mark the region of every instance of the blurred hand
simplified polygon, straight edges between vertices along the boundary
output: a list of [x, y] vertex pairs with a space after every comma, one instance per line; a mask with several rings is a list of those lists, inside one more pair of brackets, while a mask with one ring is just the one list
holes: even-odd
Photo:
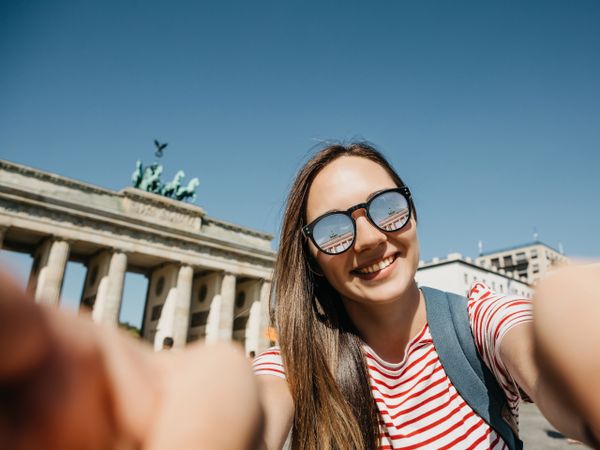
[[540, 365], [551, 377], [558, 391], [562, 393], [566, 404], [572, 405], [587, 425], [591, 443], [600, 448], [600, 380], [600, 291], [598, 287], [600, 280], [600, 263], [581, 266], [572, 266], [557, 271], [541, 281], [536, 290], [534, 305], [534, 328], [537, 357]]
[[139, 449], [150, 450], [179, 449], [255, 449], [261, 436], [262, 419], [256, 385], [248, 363], [241, 351], [230, 345], [205, 346], [194, 345], [181, 352], [157, 353], [114, 328], [97, 326], [88, 319], [38, 305], [5, 274], [0, 273], [0, 450], [52, 450]]

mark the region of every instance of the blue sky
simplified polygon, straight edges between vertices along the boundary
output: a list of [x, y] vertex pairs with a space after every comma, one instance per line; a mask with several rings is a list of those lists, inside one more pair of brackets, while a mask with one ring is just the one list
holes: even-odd
[[211, 216], [277, 234], [284, 197], [293, 175], [315, 146], [330, 140], [366, 139], [380, 146], [411, 188], [418, 208], [422, 259], [457, 251], [475, 256], [479, 239], [487, 250], [531, 241], [535, 227], [541, 240], [556, 248], [561, 241], [568, 256], [600, 257], [600, 189], [600, 4], [596, 1], [452, 1], [304, 2], [0, 1], [0, 157], [112, 189], [127, 186], [136, 161], [153, 162], [153, 138], [170, 143], [162, 161], [168, 179], [179, 169], [200, 179], [197, 202]]

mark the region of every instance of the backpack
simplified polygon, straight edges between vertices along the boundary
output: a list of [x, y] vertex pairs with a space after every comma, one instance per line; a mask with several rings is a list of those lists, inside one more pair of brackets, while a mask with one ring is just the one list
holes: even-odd
[[508, 405], [504, 394], [495, 377], [481, 359], [475, 345], [467, 309], [467, 299], [462, 296], [427, 287], [420, 287], [425, 299], [427, 319], [435, 348], [445, 372], [460, 395], [475, 412], [493, 428], [511, 450], [519, 450], [523, 449], [523, 443], [514, 430], [502, 416], [508, 411]]

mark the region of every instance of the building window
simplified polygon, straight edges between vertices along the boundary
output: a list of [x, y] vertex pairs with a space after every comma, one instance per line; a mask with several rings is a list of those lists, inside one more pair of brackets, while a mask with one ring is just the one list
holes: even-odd
[[532, 269], [533, 273], [535, 273], [535, 274], [539, 273], [539, 265], [537, 264], [533, 264]]
[[234, 331], [241, 330], [245, 329], [249, 318], [249, 316], [245, 315], [247, 316], [242, 316], [234, 319], [233, 325], [233, 329]]
[[530, 255], [531, 259], [536, 259], [538, 257], [538, 253], [537, 249], [532, 249]]
[[151, 319], [151, 321], [155, 321], [159, 319], [160, 318], [163, 306], [162, 304], [158, 305], [157, 305], [152, 308]]
[[516, 254], [516, 260], [517, 264], [524, 262], [526, 262], [526, 256], [524, 252], [520, 252]]
[[155, 294], [156, 296], [160, 296], [164, 290], [165, 280], [164, 276], [161, 276], [158, 280], [155, 287]]
[[236, 307], [239, 308], [243, 307], [245, 303], [246, 295], [245, 297], [245, 292], [242, 291], [237, 295], [235, 303]]
[[98, 266], [96, 265], [95, 264], [90, 273], [90, 275], [88, 285], [90, 287], [94, 286], [97, 280], [98, 272]]
[[191, 327], [195, 327], [202, 326], [206, 325], [208, 316], [209, 315], [209, 311], [201, 311], [203, 312], [199, 312], [192, 314], [191, 319], [191, 324], [190, 322]]
[[206, 300], [207, 292], [207, 286], [206, 284], [202, 284], [199, 290], [198, 295], [198, 300], [201, 304], [202, 303]]
[[504, 267], [509, 267], [513, 266], [513, 264], [512, 255], [508, 255], [503, 258], [504, 262]]
[[491, 261], [491, 265], [496, 268], [498, 268], [500, 267], [500, 263], [499, 258], [492, 258]]

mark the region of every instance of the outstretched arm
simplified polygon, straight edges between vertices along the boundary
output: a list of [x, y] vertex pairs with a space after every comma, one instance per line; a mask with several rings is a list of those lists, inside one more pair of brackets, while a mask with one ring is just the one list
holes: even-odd
[[256, 376], [259, 386], [259, 390], [262, 408], [264, 412], [265, 424], [261, 450], [278, 450], [282, 449], [290, 431], [292, 424], [294, 412], [294, 406], [287, 382], [283, 379], [271, 376]]
[[500, 346], [500, 356], [514, 380], [532, 399], [546, 417], [555, 427], [566, 435], [594, 446], [600, 434], [600, 396], [596, 384], [600, 383], [600, 356], [597, 351], [600, 346], [600, 293], [593, 287], [600, 278], [600, 267], [596, 265], [567, 268], [556, 272], [541, 282], [537, 288], [533, 302], [534, 309], [533, 322], [519, 325], [507, 333]]
[[564, 403], [568, 403], [582, 419], [584, 430], [583, 440], [600, 449], [600, 292], [597, 286], [600, 279], [600, 263], [568, 268], [549, 278], [539, 289], [539, 300], [534, 307], [534, 333], [536, 345], [536, 355], [540, 368], [549, 374], [549, 382], [561, 395]]

